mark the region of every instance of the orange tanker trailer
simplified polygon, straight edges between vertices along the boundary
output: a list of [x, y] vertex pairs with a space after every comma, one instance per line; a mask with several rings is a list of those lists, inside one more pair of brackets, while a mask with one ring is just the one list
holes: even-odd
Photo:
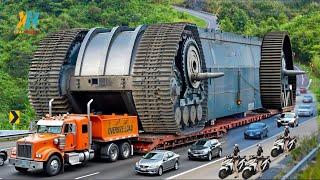
[[138, 135], [138, 121], [137, 116], [119, 115], [95, 115], [90, 113], [90, 106], [92, 99], [88, 104], [88, 114], [66, 114], [62, 116], [51, 116], [51, 104], [53, 100], [49, 102], [50, 111], [48, 116], [42, 119], [37, 122], [37, 131], [33, 134], [18, 140], [15, 148], [12, 149], [9, 163], [15, 166], [16, 170], [22, 172], [26, 172], [29, 170], [42, 169], [47, 175], [52, 176], [57, 174], [63, 170], [65, 164], [73, 165], [80, 164], [96, 157], [108, 159], [110, 161], [115, 161], [119, 158], [124, 159], [128, 158], [134, 152], [130, 141], [135, 139]]

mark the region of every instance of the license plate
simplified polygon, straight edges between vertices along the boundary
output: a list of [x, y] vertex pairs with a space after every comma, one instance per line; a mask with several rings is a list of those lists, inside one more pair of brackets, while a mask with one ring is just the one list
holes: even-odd
[[142, 168], [139, 170], [143, 171], [146, 171], [146, 168]]
[[21, 160], [20, 165], [23, 167], [27, 168], [28, 166], [28, 161], [26, 160]]

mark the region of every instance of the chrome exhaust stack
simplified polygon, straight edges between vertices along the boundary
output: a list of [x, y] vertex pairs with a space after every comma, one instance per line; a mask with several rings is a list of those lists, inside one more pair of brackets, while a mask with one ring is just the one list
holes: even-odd
[[87, 114], [89, 122], [89, 140], [90, 146], [92, 143], [92, 123], [90, 117], [90, 106], [93, 101], [93, 99], [91, 99], [87, 104]]

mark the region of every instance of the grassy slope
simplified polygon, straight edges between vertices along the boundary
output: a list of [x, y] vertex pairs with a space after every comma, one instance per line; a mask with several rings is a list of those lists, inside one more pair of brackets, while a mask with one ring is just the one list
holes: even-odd
[[[0, 1], [0, 90], [0, 129], [11, 129], [11, 126], [8, 122], [8, 112], [13, 109], [17, 109], [23, 111], [21, 124], [18, 128], [23, 129], [28, 128], [29, 121], [35, 117], [35, 113], [28, 101], [28, 92], [27, 88], [28, 84], [27, 80], [29, 64], [33, 53], [36, 49], [38, 43], [46, 34], [60, 29], [77, 28], [89, 28], [98, 26], [108, 28], [120, 25], [128, 25], [133, 27], [142, 24], [150, 24], [162, 22], [187, 22], [194, 23], [202, 27], [207, 26], [204, 21], [184, 13], [177, 12], [171, 6], [170, 1], [142, 0], [119, 1], [107, 0], [101, 0], [100, 3], [91, 2], [84, 0], [58, 0], [54, 1], [48, 0], [36, 0], [32, 1], [26, 0], [16, 1], [10, 0]], [[40, 12], [40, 24], [39, 22], [40, 33], [35, 36], [23, 34], [15, 35], [13, 32], [18, 21], [17, 15], [20, 10], [32, 10]]]

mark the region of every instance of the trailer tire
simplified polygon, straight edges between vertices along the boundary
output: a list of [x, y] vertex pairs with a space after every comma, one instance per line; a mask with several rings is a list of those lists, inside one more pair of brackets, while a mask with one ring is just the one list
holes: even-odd
[[127, 142], [121, 142], [119, 145], [119, 158], [122, 159], [126, 159], [130, 157], [131, 151], [131, 145]]
[[28, 168], [26, 168], [16, 167], [15, 165], [15, 169], [21, 173], [27, 173], [28, 172]]
[[112, 162], [118, 161], [117, 160], [119, 156], [119, 149], [117, 145], [113, 143], [111, 143], [108, 147], [107, 145], [108, 151], [108, 160]]
[[44, 169], [43, 169], [46, 175], [50, 176], [54, 176], [60, 173], [62, 167], [62, 163], [60, 158], [56, 155], [52, 155], [49, 159], [44, 165]]

